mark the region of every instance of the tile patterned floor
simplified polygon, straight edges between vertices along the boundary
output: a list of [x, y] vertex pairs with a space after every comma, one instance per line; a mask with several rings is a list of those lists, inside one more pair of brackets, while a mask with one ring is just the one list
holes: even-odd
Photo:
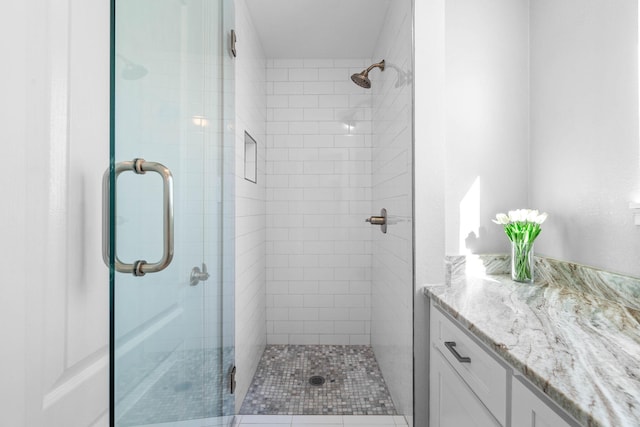
[[404, 417], [400, 416], [321, 416], [299, 415], [289, 416], [279, 415], [237, 415], [234, 421], [231, 417], [222, 419], [218, 418], [202, 419], [174, 422], [144, 425], [138, 427], [408, 427], [408, 424]]
[[243, 415], [236, 417], [237, 427], [407, 427], [407, 423], [404, 417], [400, 416], [294, 416], [271, 416], [249, 415]]
[[[370, 346], [306, 345], [269, 345], [265, 350], [251, 385], [240, 410], [240, 414], [252, 415], [397, 415], [396, 411], [372, 350]], [[327, 381], [321, 386], [309, 385], [309, 378], [315, 375], [323, 376]]]
[[[150, 425], [169, 422], [181, 425], [189, 420], [195, 420], [218, 416], [222, 413], [233, 413], [233, 397], [222, 393], [218, 384], [220, 383], [222, 350], [218, 349], [175, 351], [153, 369], [144, 368], [144, 372], [151, 372], [134, 387], [130, 386], [128, 393], [122, 393], [122, 399], [118, 403], [117, 425], [122, 427], [131, 426]], [[225, 360], [231, 360], [230, 349], [225, 349]], [[123, 382], [127, 380], [125, 375], [121, 375]]]

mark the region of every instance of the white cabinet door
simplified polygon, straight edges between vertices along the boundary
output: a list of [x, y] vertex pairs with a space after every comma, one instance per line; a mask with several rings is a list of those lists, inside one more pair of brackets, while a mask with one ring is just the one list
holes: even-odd
[[[444, 357], [483, 404], [492, 414], [501, 425], [505, 425], [507, 420], [507, 370], [500, 364], [484, 349], [473, 341], [459, 326], [449, 319], [436, 307], [432, 305], [430, 320], [430, 339], [435, 349], [439, 350]], [[461, 355], [469, 358], [467, 362], [463, 362], [457, 358]]]
[[571, 427], [568, 423], [541, 400], [523, 384], [518, 379], [514, 377], [512, 391], [512, 426], [523, 427]]
[[109, 384], [109, 276], [101, 256], [101, 176], [109, 161], [109, 2], [104, 0], [22, 0], [3, 4], [0, 20], [0, 49], [3, 53], [0, 90], [0, 144], [3, 148], [3, 170], [0, 174], [2, 209], [0, 225], [0, 335], [3, 341], [0, 356], [0, 425], [20, 427], [71, 427], [108, 426]]
[[476, 396], [445, 359], [440, 352], [431, 346], [430, 375], [430, 427], [461, 427], [465, 426], [486, 427], [496, 427], [500, 425]]

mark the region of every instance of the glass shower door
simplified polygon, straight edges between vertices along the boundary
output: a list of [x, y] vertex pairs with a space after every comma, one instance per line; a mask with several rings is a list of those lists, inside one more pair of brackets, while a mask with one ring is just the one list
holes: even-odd
[[130, 426], [167, 423], [173, 425], [228, 425], [233, 413], [232, 376], [234, 355], [233, 340], [233, 227], [226, 187], [230, 185], [227, 156], [229, 151], [228, 77], [233, 75], [225, 45], [226, 33], [225, 24], [231, 21], [230, 1], [204, 0], [112, 0], [112, 121], [111, 172], [108, 176], [109, 215], [107, 256], [111, 271], [112, 426]]

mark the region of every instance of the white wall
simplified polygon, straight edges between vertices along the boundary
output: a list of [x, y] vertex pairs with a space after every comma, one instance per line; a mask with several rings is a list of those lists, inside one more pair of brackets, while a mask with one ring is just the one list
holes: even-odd
[[[237, 388], [236, 397], [236, 407], [240, 408], [266, 344], [266, 189], [265, 162], [266, 144], [266, 62], [260, 40], [256, 33], [244, 0], [236, 0], [236, 29], [238, 36], [237, 50], [238, 55], [235, 61], [236, 143], [236, 257], [235, 304]], [[256, 141], [258, 150], [257, 177], [256, 184], [244, 179], [244, 134], [246, 130]]]
[[508, 242], [501, 228], [491, 222], [496, 213], [527, 206], [528, 202], [529, 128], [529, 101], [528, 0], [452, 0], [446, 2], [446, 138], [446, 253], [481, 253], [506, 251]]
[[[636, 1], [608, 2], [602, 0], [513, 2], [494, 0], [474, 2], [460, 0], [446, 3], [447, 90], [448, 114], [447, 122], [446, 249], [450, 253], [506, 251], [508, 242], [500, 228], [488, 222], [496, 213], [519, 207], [536, 208], [551, 214], [536, 242], [536, 253], [632, 275], [640, 275], [636, 254], [640, 248], [639, 232], [627, 204], [640, 200], [638, 164], [638, 7]], [[465, 221], [463, 202], [476, 177], [480, 177], [479, 191], [470, 191], [474, 217]]]
[[411, 415], [413, 411], [413, 395], [411, 385], [413, 376], [412, 331], [413, 276], [412, 265], [413, 250], [412, 191], [412, 143], [413, 139], [412, 118], [412, 5], [410, 0], [397, 1], [389, 8], [374, 53], [374, 62], [386, 59], [385, 71], [373, 70], [370, 74], [372, 85], [373, 100], [372, 159], [372, 213], [378, 214], [381, 208], [387, 208], [388, 217], [387, 234], [380, 233], [379, 227], [374, 227], [373, 234], [371, 344], [397, 410], [402, 414]]
[[[479, 252], [506, 251], [507, 238], [487, 221], [497, 212], [523, 205], [551, 213], [536, 244], [537, 253], [635, 275], [639, 275], [637, 227], [633, 225], [627, 202], [638, 200], [638, 138], [637, 1], [538, 1], [498, 5], [496, 1], [468, 2], [433, 0], [416, 4], [416, 108], [415, 135], [416, 165], [416, 285], [442, 281], [442, 239], [446, 237], [448, 252], [462, 253], [458, 207], [465, 189], [481, 171], [481, 225]], [[415, 314], [416, 357], [415, 402], [428, 402], [428, 381], [420, 364], [428, 363], [428, 350], [422, 329], [428, 320], [426, 307], [416, 297]], [[416, 406], [416, 425], [426, 424], [426, 406]], [[521, 113], [530, 109], [530, 147], [522, 133], [529, 125]], [[442, 101], [447, 97], [446, 129], [442, 129]], [[447, 158], [446, 169], [438, 166], [445, 149]], [[496, 77], [511, 90], [511, 94], [497, 86]], [[530, 74], [530, 92], [521, 78]], [[446, 189], [447, 209], [439, 206]], [[491, 195], [486, 193], [486, 182], [493, 182]], [[437, 231], [446, 223], [447, 229], [444, 237]], [[446, 78], [446, 94], [440, 89]], [[446, 50], [446, 69], [442, 64]], [[475, 102], [466, 105], [465, 97]], [[513, 161], [521, 170], [511, 167]], [[530, 56], [522, 57], [530, 48]]]
[[[419, 289], [425, 283], [440, 283], [444, 281], [444, 254], [451, 253], [507, 251], [507, 241], [501, 229], [489, 221], [499, 212], [526, 205], [528, 201], [528, 122], [529, 118], [528, 83], [528, 1], [489, 0], [480, 2], [468, 0], [415, 1], [415, 177], [415, 276], [416, 294], [414, 304], [414, 382], [415, 402], [428, 402], [428, 307]], [[416, 404], [414, 425], [419, 426], [428, 424], [428, 408], [426, 404]], [[476, 238], [466, 239], [472, 231]]]
[[538, 0], [531, 4], [531, 205], [551, 214], [536, 244], [536, 252], [559, 259], [576, 262], [640, 277], [640, 227], [634, 225], [632, 212], [627, 208], [630, 201], [640, 201], [638, 126], [638, 5], [636, 1], [568, 0], [561, 2]]
[[371, 93], [353, 84], [348, 76], [370, 65], [370, 59], [345, 60], [341, 59], [276, 59], [268, 61], [267, 70], [267, 304], [267, 342], [273, 344], [369, 344], [370, 315], [371, 243], [371, 228], [363, 220], [371, 214]]

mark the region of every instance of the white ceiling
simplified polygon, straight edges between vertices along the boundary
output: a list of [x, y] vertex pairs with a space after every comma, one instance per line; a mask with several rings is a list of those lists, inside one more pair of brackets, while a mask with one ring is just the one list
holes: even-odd
[[[262, 41], [266, 56], [270, 58], [371, 58], [391, 0], [246, 0], [255, 27]], [[241, 34], [237, 36], [240, 43]]]

